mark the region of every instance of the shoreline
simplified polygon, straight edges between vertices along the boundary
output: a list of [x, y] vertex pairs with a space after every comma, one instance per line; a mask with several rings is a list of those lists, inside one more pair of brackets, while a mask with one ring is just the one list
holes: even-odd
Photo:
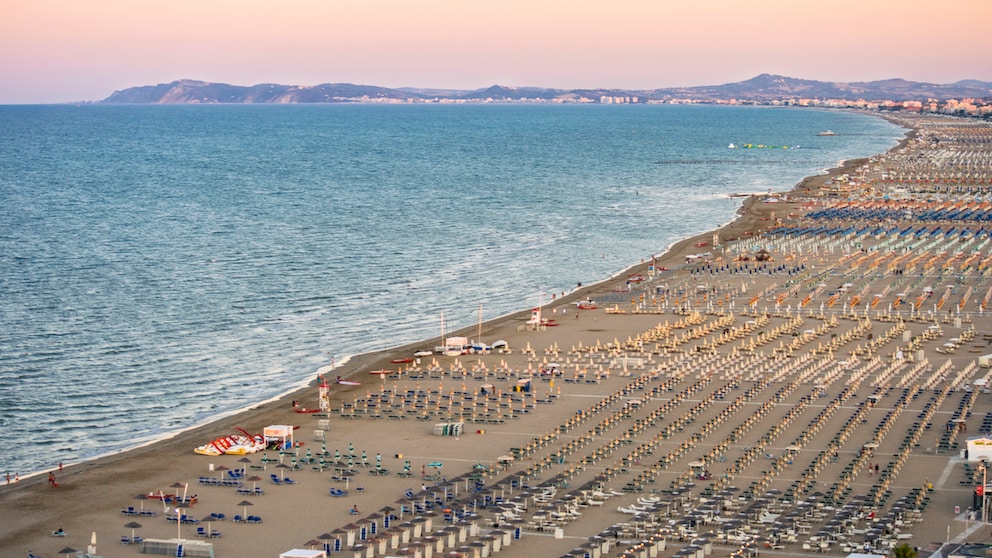
[[[310, 436], [312, 420], [291, 411], [289, 401], [298, 399], [307, 407], [314, 399], [316, 381], [308, 380], [305, 385], [224, 416], [125, 451], [66, 465], [59, 478], [64, 486], [50, 491], [41, 479], [44, 472], [22, 478], [18, 485], [0, 485], [0, 500], [4, 501], [9, 532], [0, 537], [0, 548], [20, 548], [24, 540], [52, 542], [41, 538], [52, 527], [65, 524], [72, 534], [77, 536], [89, 531], [86, 517], [87, 501], [94, 508], [109, 508], [112, 517], [117, 506], [126, 504], [138, 486], [159, 486], [168, 477], [179, 481], [196, 477], [192, 470], [205, 472], [207, 464], [236, 462], [226, 457], [208, 458], [192, 455], [191, 449], [240, 425], [253, 432], [268, 424], [300, 424], [300, 439], [306, 439], [308, 449], [316, 446]], [[870, 157], [849, 160], [820, 174], [805, 177], [787, 191], [772, 194], [789, 196], [788, 200], [773, 204], [762, 203], [761, 198], [768, 194], [751, 194], [744, 198], [734, 219], [714, 229], [675, 241], [656, 257], [641, 260], [594, 284], [584, 285], [545, 303], [543, 309], [562, 319], [566, 309], [575, 317], [572, 333], [523, 333], [518, 328], [530, 314], [529, 307], [482, 322], [482, 338], [491, 340], [496, 332], [505, 333], [518, 353], [524, 340], [558, 336], [601, 335], [607, 340], [621, 331], [639, 331], [635, 325], [617, 326], [602, 312], [578, 312], [571, 303], [588, 298], [594, 299], [616, 295], [629, 274], [646, 274], [650, 265], [667, 267], [670, 274], [683, 267], [682, 259], [689, 253], [711, 250], [712, 246], [698, 247], [697, 243], [710, 242], [716, 235], [723, 244], [750, 236], [757, 239], [761, 232], [801, 211], [807, 202], [825, 203], [831, 200], [823, 196], [823, 184], [842, 174], [852, 174], [874, 157], [894, 154], [910, 145], [919, 134], [918, 129], [908, 128], [900, 141], [886, 152]], [[463, 462], [490, 462], [495, 459], [487, 451], [506, 440], [513, 444], [545, 429], [542, 422], [515, 422], [513, 431], [502, 432], [499, 427], [488, 427], [461, 436], [460, 446], [420, 433], [405, 441], [403, 431], [416, 425], [409, 423], [342, 421], [332, 419], [338, 447], [352, 435], [364, 447], [375, 442], [358, 436], [371, 434], [384, 440], [380, 448], [394, 471], [402, 461], [399, 455], [422, 461], [435, 454], [444, 456], [452, 468]], [[325, 373], [325, 377], [336, 375], [361, 381], [361, 386], [349, 388], [332, 384], [332, 399], [335, 404], [346, 402], [378, 388], [378, 383], [369, 379], [368, 371], [384, 369], [398, 369], [406, 365], [391, 363], [392, 359], [409, 357], [416, 350], [437, 345], [441, 338], [437, 336], [376, 351], [348, 356]], [[371, 494], [328, 504], [326, 489], [322, 488], [315, 493], [314, 504], [302, 502], [291, 496], [286, 502], [268, 494], [255, 502], [268, 523], [278, 518], [274, 509], [290, 510], [296, 505], [313, 513], [327, 514], [328, 529], [352, 521], [336, 507], [361, 501], [364, 512], [373, 512], [378, 505], [371, 502], [393, 502], [378, 491], [380, 486], [362, 475], [361, 480]], [[560, 417], [571, 415], [574, 406], [586, 405], [586, 398], [600, 395], [600, 387], [589, 387], [565, 396], [566, 410], [554, 405], [546, 410]], [[114, 544], [117, 532], [101, 526], [102, 547], [106, 556], [134, 555], [135, 549]], [[420, 485], [421, 479], [415, 474], [411, 481], [388, 478], [380, 484], [384, 493], [406, 484]], [[93, 494], [109, 493], [118, 484], [125, 497], [110, 498], [108, 502], [92, 503]], [[301, 547], [307, 536], [293, 535], [293, 539], [278, 543], [285, 547]], [[477, 326], [467, 326], [446, 334], [474, 337]], [[534, 537], [532, 544], [541, 547], [557, 548], [553, 539]], [[279, 531], [260, 530], [247, 537], [279, 538]], [[318, 483], [306, 471], [293, 475], [303, 477], [305, 483]], [[126, 518], [113, 517], [97, 521], [103, 525], [116, 519], [124, 525]], [[670, 312], [658, 317], [662, 320], [677, 319], [679, 315]], [[240, 527], [223, 525], [225, 536]], [[237, 551], [224, 550], [220, 556], [242, 555]], [[284, 489], [265, 485], [269, 493]], [[300, 527], [313, 535], [318, 533], [311, 527]], [[399, 425], [394, 429], [376, 429], [375, 424], [385, 427]], [[219, 538], [216, 545], [222, 545], [233, 544]], [[751, 477], [741, 477], [740, 483], [746, 485]], [[390, 391], [384, 378], [381, 390]], [[953, 490], [943, 494], [943, 498], [951, 498]], [[658, 319], [645, 317], [639, 324]], [[211, 489], [198, 488], [200, 493], [210, 493]], [[163, 523], [159, 518], [146, 523]], [[175, 533], [175, 526], [163, 531]], [[396, 381], [390, 381], [395, 392]]]
[[[818, 187], [835, 176], [846, 174], [867, 162], [871, 157], [863, 157], [840, 162], [837, 166], [825, 169], [819, 174], [803, 177], [788, 191], [757, 193], [724, 193], [727, 198], [741, 198], [742, 202], [735, 212], [735, 218], [716, 227], [672, 242], [662, 251], [651, 256], [657, 261], [671, 259], [675, 253], [681, 253], [697, 242], [710, 240], [714, 234], [735, 230], [759, 202], [761, 197], [772, 195], [793, 195], [814, 185]], [[272, 405], [300, 399], [316, 386], [317, 379], [299, 380], [298, 385], [266, 399], [224, 413], [218, 417], [158, 436], [141, 444], [63, 464], [65, 469], [84, 466], [94, 462], [140, 450], [190, 434], [198, 433], [219, 425], [228, 425], [228, 420]], [[438, 336], [367, 352], [344, 355], [341, 361], [324, 365], [314, 371], [315, 377], [339, 375], [346, 379], [359, 378], [361, 373], [367, 370], [386, 369], [397, 366], [391, 360], [410, 356], [413, 352], [440, 344], [442, 338]], [[604, 293], [601, 287], [610, 286], [625, 276], [646, 273], [651, 262], [643, 258], [638, 262], [630, 265], [599, 281], [573, 288], [562, 296], [544, 302], [543, 308], [550, 308], [553, 304], [570, 303]], [[483, 332], [498, 329], [512, 322], [530, 317], [530, 308], [525, 308], [482, 321]], [[446, 333], [450, 336], [463, 335], [471, 338], [478, 326], [466, 326]], [[915, 130], [907, 129], [904, 136], [889, 152], [904, 147], [915, 135]], [[47, 475], [46, 469], [20, 475], [20, 483]], [[747, 229], [756, 234], [761, 230], [760, 223], [753, 223]], [[898, 121], [879, 114], [879, 117], [899, 125]], [[0, 492], [5, 486], [0, 484]], [[765, 216], [763, 211], [758, 218]]]

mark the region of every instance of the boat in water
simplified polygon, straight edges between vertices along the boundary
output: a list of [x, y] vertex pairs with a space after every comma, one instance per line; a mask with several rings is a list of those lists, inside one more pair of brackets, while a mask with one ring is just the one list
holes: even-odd
[[831, 130], [828, 130], [830, 129], [817, 133], [817, 136], [834, 136], [837, 134]]

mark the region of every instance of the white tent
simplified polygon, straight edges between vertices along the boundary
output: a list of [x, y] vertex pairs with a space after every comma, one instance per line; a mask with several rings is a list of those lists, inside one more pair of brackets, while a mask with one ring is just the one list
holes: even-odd
[[462, 354], [469, 345], [467, 337], [457, 336], [448, 337], [445, 342], [446, 352], [453, 353]]
[[276, 441], [280, 442], [282, 447], [293, 447], [293, 427], [290, 425], [269, 425], [264, 428], [263, 433], [266, 442], [269, 443]]
[[279, 558], [327, 558], [327, 553], [323, 550], [292, 549], [279, 554]]
[[984, 436], [975, 436], [967, 438], [967, 459], [974, 462], [983, 461], [992, 461], [992, 437]]

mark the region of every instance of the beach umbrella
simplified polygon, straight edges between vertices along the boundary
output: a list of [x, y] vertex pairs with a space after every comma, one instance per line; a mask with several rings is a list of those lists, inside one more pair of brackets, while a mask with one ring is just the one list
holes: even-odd
[[87, 548], [87, 553], [91, 555], [95, 555], [97, 551], [96, 549], [97, 539], [96, 531], [92, 531], [91, 535], [90, 544]]
[[314, 547], [322, 546], [322, 541], [316, 539], [312, 539], [306, 543], [305, 542], [305, 546], [308, 546], [310, 550], [312, 550], [316, 548]]
[[290, 468], [292, 467], [288, 465], [283, 463], [279, 463], [276, 467], [280, 469], [280, 476], [283, 481], [285, 478], [285, 476], [284, 472], [286, 468]]
[[72, 554], [79, 552], [75, 549], [67, 546], [63, 548], [63, 549], [59, 551], [59, 554], [65, 554], [67, 558], [69, 558], [69, 555]]
[[[176, 482], [170, 485], [169, 484], [169, 488], [177, 489], [177, 492], [179, 488], [184, 488], [188, 485], [178, 482]], [[165, 501], [164, 497], [162, 501]]]
[[124, 527], [131, 530], [131, 539], [133, 540], [135, 536], [135, 529], [142, 528], [143, 526], [142, 524], [135, 522], [131, 522], [124, 524]]
[[264, 479], [257, 475], [253, 475], [247, 479], [248, 481], [253, 482], [253, 490], [257, 490], [257, 482], [258, 482]]
[[148, 499], [148, 495], [144, 493], [140, 493], [142, 494], [138, 494], [135, 498], [139, 500], [140, 504], [139, 503], [140, 509], [142, 512], [143, 510], [143, 505], [144, 501]]
[[244, 507], [243, 508], [243, 518], [247, 518], [248, 514], [247, 513], [247, 506], [251, 506], [255, 505], [251, 502], [247, 500], [243, 500], [236, 505]]
[[413, 501], [412, 499], [402, 498], [393, 502], [401, 505], [399, 509], [400, 515], [399, 519], [402, 520], [404, 515], [405, 505]]
[[228, 471], [229, 469], [227, 466], [221, 465], [214, 468], [215, 473], [216, 472], [220, 472], [221, 480], [223, 480], [224, 476], [224, 471]]

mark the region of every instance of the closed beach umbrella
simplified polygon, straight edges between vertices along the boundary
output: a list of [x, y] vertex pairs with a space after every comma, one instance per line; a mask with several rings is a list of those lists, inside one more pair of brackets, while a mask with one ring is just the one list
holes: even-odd
[[179, 504], [175, 507], [177, 527], [177, 538], [181, 540], [181, 526], [183, 522], [182, 520], [185, 515], [185, 509], [190, 506], [184, 502]]

